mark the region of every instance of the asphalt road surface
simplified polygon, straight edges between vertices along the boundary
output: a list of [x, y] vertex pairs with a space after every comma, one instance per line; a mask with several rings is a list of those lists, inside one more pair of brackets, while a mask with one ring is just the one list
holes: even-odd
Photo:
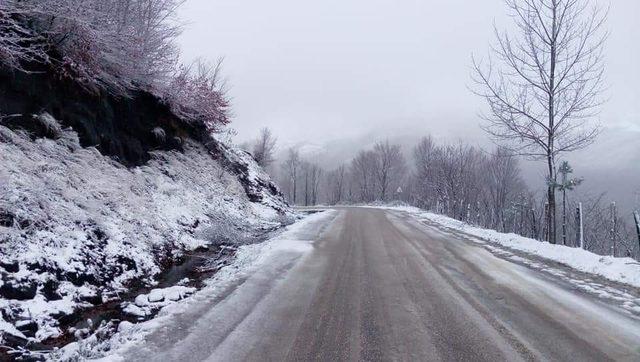
[[132, 349], [126, 360], [181, 361], [517, 361], [521, 360], [550, 361], [640, 361], [640, 320], [600, 299], [572, 288], [565, 281], [497, 256], [481, 246], [418, 221], [404, 213], [370, 208], [345, 208], [335, 211], [308, 231], [307, 238], [313, 240], [312, 251], [300, 254], [284, 252], [270, 269], [254, 273], [232, 287], [221, 297], [177, 319], [174, 324], [148, 336], [144, 346]]

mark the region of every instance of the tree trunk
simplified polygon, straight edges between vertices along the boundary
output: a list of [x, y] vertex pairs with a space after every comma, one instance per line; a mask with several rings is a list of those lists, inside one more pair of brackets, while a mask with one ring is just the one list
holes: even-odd
[[[552, 181], [550, 181], [548, 188], [548, 201], [546, 218], [547, 222], [547, 241], [552, 244], [556, 244], [556, 208], [555, 191], [555, 187]], [[555, 176], [553, 176], [552, 166], [550, 166], [550, 180], [553, 180], [555, 180]]]
[[[554, 39], [550, 45], [551, 49], [550, 54], [549, 92], [548, 103], [548, 143], [547, 156], [549, 176], [548, 196], [549, 208], [547, 219], [548, 220], [549, 242], [556, 245], [556, 216], [555, 183], [556, 179], [555, 174], [555, 158], [554, 151], [555, 135], [554, 131], [555, 127], [555, 87], [556, 53], [556, 43]], [[551, 33], [555, 35], [557, 30], [556, 5], [554, 0], [553, 7], [553, 17]]]

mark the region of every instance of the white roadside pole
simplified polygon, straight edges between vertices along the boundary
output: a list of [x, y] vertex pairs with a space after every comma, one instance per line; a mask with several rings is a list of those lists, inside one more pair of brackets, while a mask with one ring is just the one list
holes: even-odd
[[584, 243], [584, 235], [583, 218], [583, 214], [582, 203], [579, 203], [576, 211], [577, 231], [577, 240], [580, 248], [583, 249], [585, 248]]

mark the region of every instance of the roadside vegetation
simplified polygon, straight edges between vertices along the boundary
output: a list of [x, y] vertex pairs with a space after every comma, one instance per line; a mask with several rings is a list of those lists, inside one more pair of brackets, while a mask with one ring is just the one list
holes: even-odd
[[179, 49], [175, 42], [182, 29], [182, 23], [177, 17], [177, 11], [184, 1], [180, 0], [46, 0], [7, 0], [0, 3], [0, 65], [18, 72], [50, 72], [59, 78], [71, 80], [90, 92], [106, 91], [119, 96], [126, 97], [136, 90], [146, 91], [161, 99], [184, 121], [202, 124], [210, 131], [220, 131], [221, 127], [229, 123], [228, 111], [229, 103], [225, 95], [224, 84], [220, 77], [221, 61], [211, 63], [201, 59], [191, 64], [180, 64], [179, 59]]

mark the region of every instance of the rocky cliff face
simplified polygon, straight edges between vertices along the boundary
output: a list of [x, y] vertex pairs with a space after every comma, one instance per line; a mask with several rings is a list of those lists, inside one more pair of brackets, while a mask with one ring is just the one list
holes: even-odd
[[78, 311], [107, 301], [117, 301], [120, 294], [137, 285], [154, 286], [162, 271], [189, 251], [220, 244], [236, 244], [252, 240], [251, 236], [281, 224], [289, 212], [281, 193], [248, 153], [220, 142], [200, 128], [180, 121], [154, 95], [136, 91], [127, 98], [118, 97], [99, 91], [91, 92], [77, 85], [42, 74], [0, 73], [0, 346], [9, 342], [13, 345], [40, 342], [67, 334], [62, 322]]
[[94, 146], [104, 155], [111, 156], [127, 166], [142, 165], [150, 159], [149, 151], [180, 149], [184, 139], [189, 138], [200, 140], [204, 131], [201, 127], [186, 124], [175, 117], [166, 106], [154, 95], [141, 91], [131, 92], [129, 96], [116, 96], [100, 89], [88, 89], [79, 84], [52, 76], [44, 68], [30, 74], [0, 70], [0, 114], [5, 116], [3, 123], [9, 126], [27, 129], [36, 137], [46, 135], [41, 127], [33, 121], [31, 115], [47, 112], [60, 122], [63, 127], [72, 127], [78, 134], [82, 147]]
[[251, 175], [248, 168], [254, 169], [252, 157], [245, 152], [221, 143], [207, 133], [203, 126], [185, 123], [171, 113], [170, 109], [155, 95], [142, 91], [133, 91], [127, 96], [117, 96], [100, 89], [89, 89], [80, 84], [53, 76], [44, 68], [36, 68], [29, 74], [0, 68], [0, 124], [12, 129], [27, 130], [33, 139], [41, 137], [56, 138], [55, 132], [41, 115], [48, 114], [63, 127], [71, 127], [78, 135], [81, 147], [95, 147], [101, 154], [108, 156], [129, 167], [142, 165], [149, 161], [153, 151], [183, 150], [184, 142], [189, 139], [207, 146], [213, 157], [232, 170], [246, 186], [247, 193], [253, 202], [261, 202], [264, 197], [273, 197], [276, 201], [271, 205], [282, 210], [286, 207], [279, 191], [266, 173], [258, 171]]

